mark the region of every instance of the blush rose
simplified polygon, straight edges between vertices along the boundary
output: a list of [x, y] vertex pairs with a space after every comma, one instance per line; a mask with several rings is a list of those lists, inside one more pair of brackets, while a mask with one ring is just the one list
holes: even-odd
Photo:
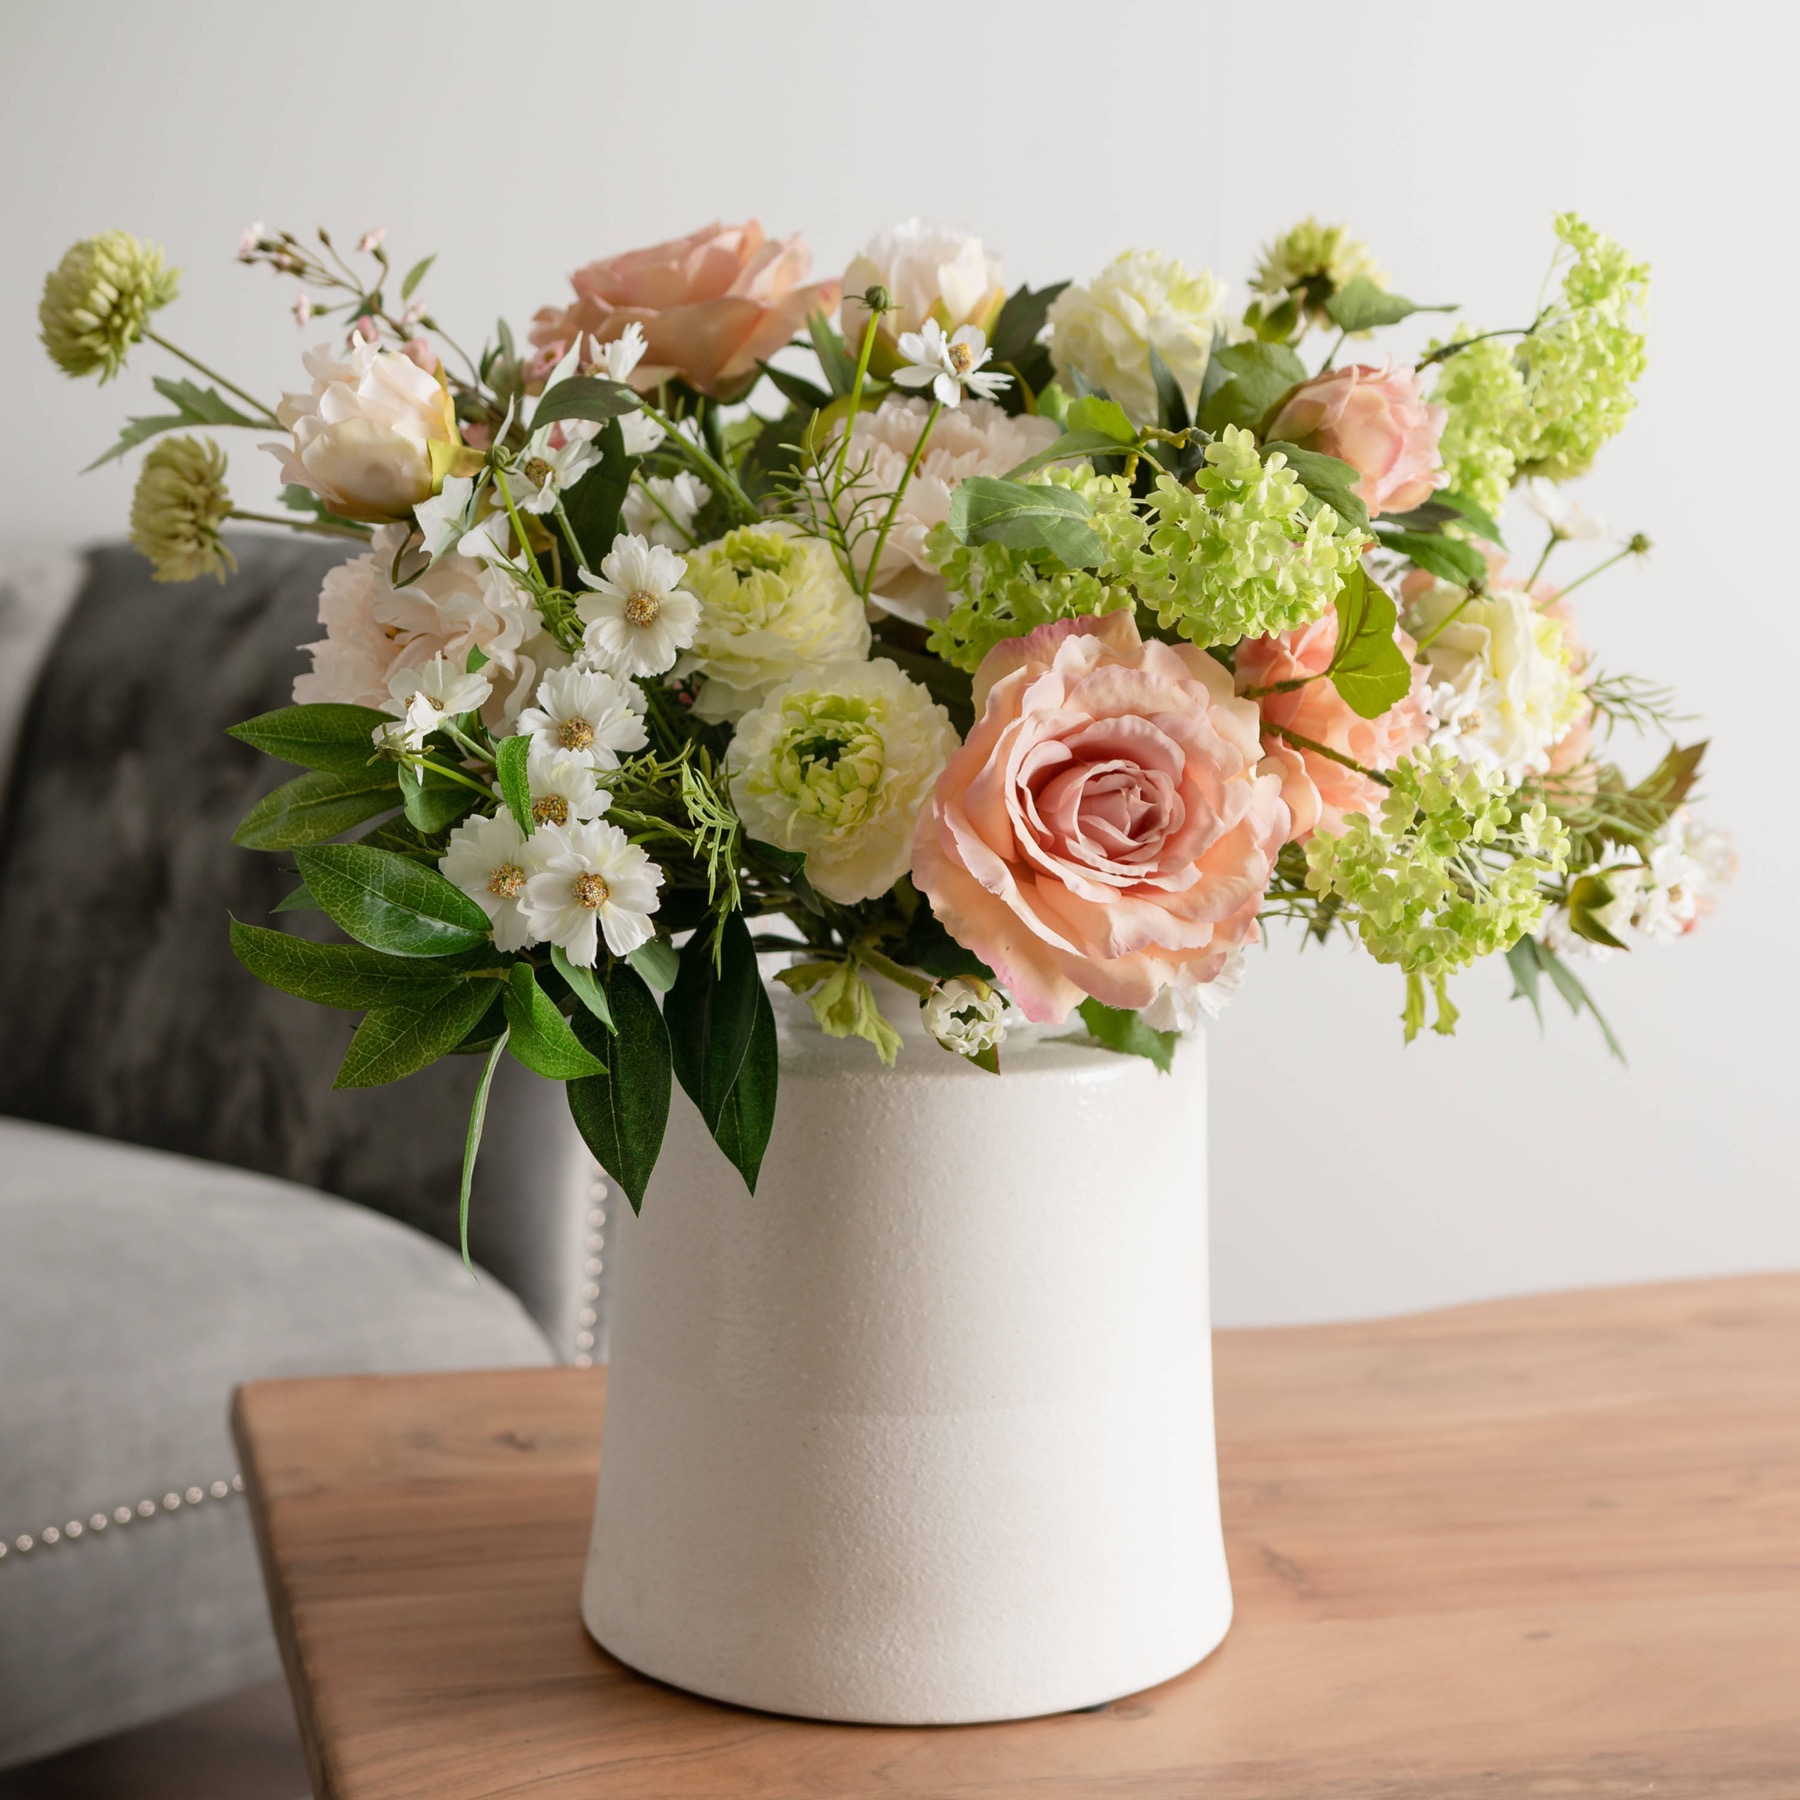
[[1356, 364], [1330, 369], [1300, 385], [1285, 402], [1270, 428], [1270, 437], [1341, 459], [1355, 468], [1360, 477], [1353, 490], [1372, 514], [1407, 511], [1424, 503], [1446, 480], [1438, 447], [1448, 416], [1446, 408], [1425, 403], [1410, 369]]

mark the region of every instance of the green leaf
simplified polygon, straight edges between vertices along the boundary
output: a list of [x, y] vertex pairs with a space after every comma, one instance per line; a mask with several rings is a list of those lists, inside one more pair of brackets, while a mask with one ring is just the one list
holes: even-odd
[[1483, 538], [1499, 547], [1505, 547], [1500, 527], [1492, 515], [1477, 502], [1461, 494], [1448, 491], [1440, 491], [1431, 497], [1437, 504], [1448, 508], [1466, 521]]
[[625, 454], [622, 426], [615, 420], [608, 422], [594, 440], [603, 459], [565, 493], [563, 511], [578, 540], [574, 547], [585, 566], [594, 566], [610, 548], [617, 533], [623, 502], [639, 460]]
[[1131, 446], [1122, 444], [1111, 432], [1094, 429], [1066, 432], [1043, 450], [1008, 470], [1004, 479], [1017, 481], [1037, 469], [1061, 461], [1105, 455], [1116, 455], [1129, 450]]
[[854, 385], [857, 357], [848, 348], [844, 340], [822, 310], [816, 310], [807, 317], [808, 338], [833, 395], [842, 396], [851, 392]]
[[947, 521], [952, 534], [964, 543], [994, 543], [1029, 552], [1041, 550], [1057, 558], [1071, 569], [1097, 566], [1104, 556], [1104, 544], [1089, 522], [1093, 514], [1085, 497], [1071, 489], [1018, 483], [997, 478], [975, 476], [959, 482], [952, 495]]
[[804, 994], [813, 1015], [826, 1035], [833, 1038], [860, 1037], [873, 1045], [883, 1066], [894, 1066], [903, 1040], [882, 1013], [872, 990], [854, 960], [821, 959], [780, 970], [775, 977], [792, 991]]
[[1594, 1018], [1612, 1055], [1624, 1065], [1627, 1061], [1622, 1046], [1583, 985], [1560, 957], [1539, 942], [1536, 952], [1539, 962], [1569, 1006], [1572, 1014], [1578, 1016], [1584, 1009]]
[[1365, 503], [1353, 490], [1360, 477], [1354, 466], [1322, 453], [1305, 449], [1290, 442], [1276, 440], [1263, 445], [1264, 456], [1277, 452], [1282, 454], [1295, 475], [1313, 497], [1336, 512], [1340, 518], [1360, 529], [1368, 525], [1369, 517]]
[[1338, 639], [1328, 674], [1342, 699], [1360, 716], [1375, 719], [1405, 698], [1412, 682], [1412, 665], [1395, 640], [1397, 609], [1388, 594], [1359, 567], [1343, 584], [1337, 597]]
[[804, 412], [822, 411], [831, 405], [834, 397], [831, 392], [800, 376], [773, 366], [759, 359], [758, 367], [790, 404]]
[[1691, 745], [1672, 747], [1652, 772], [1631, 791], [1634, 798], [1662, 803], [1672, 810], [1686, 799], [1696, 783], [1709, 741], [1703, 740]]
[[510, 970], [503, 999], [512, 1052], [516, 1059], [547, 1079], [566, 1081], [603, 1073], [606, 1065], [583, 1046], [558, 1008], [538, 983], [530, 965], [516, 962]]
[[1353, 332], [1370, 330], [1396, 323], [1418, 312], [1452, 312], [1458, 310], [1455, 304], [1419, 304], [1387, 291], [1367, 276], [1357, 276], [1331, 295], [1325, 306], [1326, 315], [1342, 330]]
[[261, 423], [242, 414], [212, 388], [201, 388], [189, 380], [160, 377], [153, 379], [154, 389], [178, 408], [173, 414], [135, 417], [127, 421], [116, 444], [87, 467], [91, 470], [119, 457], [151, 437], [167, 431], [197, 425], [231, 426], [260, 429]]
[[281, 899], [270, 909], [272, 914], [299, 911], [317, 911], [321, 910], [303, 881]]
[[995, 363], [1020, 362], [1034, 348], [1046, 325], [1050, 306], [1069, 284], [1065, 281], [1034, 290], [1022, 284], [1007, 298], [995, 320], [989, 340]]
[[1205, 401], [1199, 422], [1206, 431], [1217, 434], [1230, 424], [1253, 429], [1291, 388], [1306, 378], [1306, 369], [1296, 353], [1284, 343], [1255, 342], [1215, 347], [1209, 362], [1208, 377], [1218, 374], [1223, 378]]
[[528, 767], [531, 739], [521, 734], [501, 740], [496, 750], [496, 778], [507, 807], [519, 829], [526, 837], [531, 835], [534, 825], [528, 778]]
[[416, 1005], [393, 1005], [371, 1010], [357, 1028], [333, 1084], [335, 1089], [384, 1085], [422, 1069], [454, 1049], [488, 1009], [492, 998], [487, 982], [461, 982], [438, 998]]
[[345, 774], [356, 774], [376, 761], [372, 733], [395, 723], [392, 715], [363, 707], [332, 702], [284, 707], [228, 728], [228, 734], [266, 754], [308, 769]]
[[661, 937], [650, 940], [629, 954], [628, 962], [655, 992], [666, 993], [671, 989], [678, 977], [680, 962], [674, 947]]
[[1487, 563], [1480, 551], [1463, 540], [1416, 532], [1382, 532], [1380, 540], [1384, 548], [1413, 562], [1415, 566], [1452, 585], [1472, 588], [1487, 579]]
[[1180, 432], [1191, 424], [1189, 409], [1180, 385], [1156, 345], [1152, 343], [1148, 348], [1149, 365], [1158, 402], [1159, 424], [1166, 429]]
[[754, 1017], [743, 1060], [713, 1131], [716, 1143], [741, 1174], [750, 1192], [754, 1192], [775, 1116], [779, 1076], [779, 1055], [775, 1019], [766, 989], [759, 979], [756, 984]]
[[421, 833], [431, 835], [441, 831], [465, 815], [479, 801], [479, 796], [466, 786], [429, 769], [422, 772], [408, 765], [396, 768], [397, 783], [406, 818]]
[[409, 300], [436, 260], [436, 252], [422, 258], [408, 270], [401, 283], [400, 296], [403, 304]]
[[711, 948], [705, 933], [695, 933], [680, 956], [677, 978], [667, 994], [664, 1009], [674, 1076], [696, 1105], [709, 1130], [714, 1132], [745, 1056], [753, 1027], [761, 982], [749, 930], [741, 914], [732, 914], [722, 927], [719, 966], [715, 969]]
[[531, 416], [529, 429], [534, 433], [550, 423], [570, 419], [606, 422], [637, 410], [640, 405], [639, 396], [628, 385], [596, 376], [574, 376], [561, 381], [541, 395]]
[[508, 1041], [508, 1031], [502, 1030], [490, 1049], [473, 1099], [466, 1135], [459, 1194], [459, 1235], [463, 1259], [470, 1274], [476, 1273], [470, 1256], [468, 1228], [473, 1175], [484, 1127], [487, 1104], [495, 1072]]
[[418, 1007], [444, 997], [451, 988], [465, 983], [456, 970], [435, 971], [432, 964], [413, 958], [394, 957], [356, 945], [318, 943], [273, 930], [243, 923], [232, 919], [229, 938], [235, 955], [252, 974], [268, 985], [317, 1004], [355, 1010], [407, 1005]]
[[606, 979], [607, 1001], [618, 1028], [617, 1037], [609, 1040], [604, 1027], [588, 1012], [575, 1015], [575, 1034], [591, 1051], [605, 1050], [611, 1060], [606, 1072], [570, 1082], [566, 1088], [571, 1114], [588, 1148], [602, 1168], [625, 1192], [635, 1212], [640, 1211], [665, 1133], [671, 1093], [670, 1048], [662, 1015], [647, 985], [630, 965], [613, 963]]
[[1091, 998], [1079, 1005], [1078, 1011], [1091, 1036], [1105, 1048], [1119, 1053], [1141, 1056], [1151, 1061], [1163, 1074], [1170, 1071], [1175, 1049], [1181, 1037], [1178, 1032], [1156, 1030], [1146, 1025], [1137, 1012], [1113, 1008]]
[[1116, 401], [1096, 395], [1086, 395], [1070, 404], [1065, 422], [1068, 433], [1090, 432], [1112, 441], [1114, 448], [1135, 446], [1139, 440], [1139, 434], [1122, 407]]
[[324, 911], [351, 937], [370, 947], [405, 957], [429, 957], [484, 947], [491, 941], [489, 921], [480, 907], [434, 869], [397, 854], [354, 843], [303, 848], [295, 856], [301, 875]]
[[616, 1029], [602, 985], [592, 969], [572, 963], [563, 948], [559, 945], [551, 949], [552, 964], [587, 1011], [611, 1033]]
[[381, 813], [393, 810], [401, 801], [393, 763], [379, 763], [372, 767], [345, 774], [323, 771], [307, 772], [285, 783], [263, 797], [242, 820], [233, 836], [233, 842], [245, 848], [264, 850], [290, 849], [324, 842]]
[[1505, 953], [1514, 983], [1511, 999], [1524, 998], [1528, 1000], [1537, 1019], [1541, 1031], [1544, 1022], [1539, 994], [1539, 983], [1542, 970], [1537, 953], [1536, 939], [1526, 936], [1517, 940]]
[[1606, 927], [1597, 916], [1615, 897], [1611, 886], [1602, 873], [1591, 871], [1576, 879], [1570, 886], [1567, 901], [1570, 925], [1577, 935], [1613, 949], [1628, 950], [1629, 946]]

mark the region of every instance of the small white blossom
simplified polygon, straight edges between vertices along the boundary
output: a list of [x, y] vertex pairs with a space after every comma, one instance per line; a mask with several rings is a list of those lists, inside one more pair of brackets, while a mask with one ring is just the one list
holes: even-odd
[[700, 601], [681, 587], [688, 566], [683, 558], [664, 546], [648, 544], [640, 535], [618, 535], [597, 576], [583, 568], [580, 579], [596, 593], [579, 598], [576, 609], [585, 626], [584, 645], [589, 656], [608, 671], [627, 676], [657, 676], [674, 667], [679, 652], [693, 643], [700, 617]]
[[530, 839], [534, 868], [524, 887], [524, 904], [532, 931], [564, 949], [576, 966], [593, 967], [601, 936], [614, 957], [625, 957], [648, 941], [654, 932], [651, 916], [658, 908], [662, 871], [617, 826], [602, 822], [544, 826]]
[[504, 813], [491, 817], [475, 817], [453, 829], [439, 867], [444, 876], [482, 907], [492, 922], [495, 947], [504, 951], [516, 951], [536, 940], [521, 903], [534, 865], [527, 841], [512, 818]]
[[1004, 995], [987, 983], [956, 977], [941, 981], [921, 1002], [923, 1025], [944, 1049], [966, 1057], [975, 1057], [1003, 1043], [1012, 1011]]
[[1562, 487], [1542, 477], [1532, 477], [1526, 485], [1525, 501], [1549, 527], [1555, 538], [1566, 541], [1598, 541], [1609, 536], [1609, 528], [1602, 519], [1589, 513], [1576, 501], [1566, 496]]
[[1228, 952], [1223, 967], [1211, 981], [1186, 987], [1166, 986], [1140, 1014], [1145, 1024], [1155, 1030], [1189, 1033], [1204, 1020], [1220, 1018], [1226, 1007], [1241, 985], [1245, 970], [1245, 958], [1242, 949], [1234, 948]]
[[265, 221], [259, 220], [246, 227], [241, 234], [235, 259], [242, 261], [253, 260], [262, 242], [268, 236]]
[[292, 311], [297, 328], [304, 328], [309, 322], [313, 312], [313, 300], [305, 291], [300, 291], [293, 304]]
[[386, 227], [376, 227], [364, 232], [358, 240], [356, 248], [359, 253], [370, 253], [380, 246], [386, 235]]
[[550, 441], [555, 429], [553, 424], [533, 433], [509, 470], [508, 483], [514, 504], [522, 511], [543, 515], [553, 511], [560, 497], [599, 462], [599, 455], [587, 438], [569, 433], [561, 448], [552, 448]]
[[550, 671], [537, 688], [537, 704], [520, 712], [519, 731], [534, 738], [534, 748], [551, 755], [565, 754], [600, 770], [618, 767], [621, 753], [642, 749], [649, 742], [642, 715], [646, 703], [640, 690], [603, 672], [578, 665]]
[[423, 537], [423, 549], [434, 561], [453, 552], [484, 564], [506, 559], [501, 540], [511, 535], [508, 520], [502, 511], [491, 512], [477, 524], [468, 520], [475, 489], [474, 477], [454, 476], [446, 478], [439, 494], [417, 504], [413, 511]]
[[648, 543], [678, 550], [696, 543], [695, 518], [711, 498], [711, 488], [689, 471], [681, 471], [670, 477], [639, 477], [632, 484], [624, 499], [621, 517], [622, 530], [643, 537]]
[[[633, 321], [628, 323], [619, 337], [594, 348], [588, 373], [626, 385], [645, 355], [647, 343], [641, 324]], [[626, 455], [637, 457], [645, 455], [660, 446], [666, 434], [662, 427], [639, 411], [631, 411], [619, 419]], [[569, 428], [587, 438], [595, 437], [602, 427], [597, 421], [569, 421]]]
[[528, 758], [527, 779], [532, 820], [535, 827], [592, 821], [604, 815], [612, 795], [599, 785], [593, 766], [565, 752], [549, 753], [534, 747]]
[[378, 727], [373, 735], [377, 744], [417, 750], [427, 736], [453, 717], [478, 710], [492, 692], [491, 683], [483, 673], [466, 671], [439, 653], [422, 668], [406, 666], [396, 670], [389, 677], [390, 698], [401, 716], [398, 725]]
[[896, 385], [912, 388], [929, 388], [936, 399], [945, 406], [959, 407], [965, 389], [984, 399], [992, 399], [997, 391], [1011, 381], [1011, 376], [1000, 372], [980, 373], [993, 354], [980, 328], [965, 324], [947, 338], [936, 319], [926, 319], [920, 331], [902, 333], [897, 346], [906, 364], [893, 375]]

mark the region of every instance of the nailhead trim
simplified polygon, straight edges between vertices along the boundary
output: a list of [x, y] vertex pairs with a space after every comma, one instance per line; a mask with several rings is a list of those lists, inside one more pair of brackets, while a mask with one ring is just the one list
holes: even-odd
[[608, 1190], [603, 1172], [596, 1163], [588, 1190], [589, 1207], [586, 1215], [585, 1258], [583, 1265], [584, 1282], [581, 1291], [582, 1307], [577, 1316], [573, 1361], [578, 1368], [593, 1367], [597, 1312], [595, 1304], [600, 1295], [599, 1278], [602, 1272]]
[[185, 1507], [199, 1506], [209, 1499], [219, 1503], [243, 1492], [244, 1485], [241, 1473], [235, 1473], [228, 1479], [213, 1480], [208, 1486], [192, 1485], [183, 1490], [171, 1490], [158, 1499], [147, 1497], [133, 1505], [118, 1505], [109, 1512], [102, 1510], [91, 1514], [85, 1523], [75, 1517], [61, 1526], [50, 1524], [37, 1534], [20, 1533], [9, 1541], [0, 1537], [0, 1562], [13, 1555], [22, 1556], [103, 1533], [112, 1526], [125, 1527], [137, 1520], [148, 1520], [162, 1513], [173, 1513]]

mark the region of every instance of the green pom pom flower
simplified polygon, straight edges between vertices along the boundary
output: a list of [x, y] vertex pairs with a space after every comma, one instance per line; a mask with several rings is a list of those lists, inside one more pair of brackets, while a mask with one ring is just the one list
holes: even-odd
[[163, 583], [184, 582], [211, 574], [222, 583], [227, 572], [236, 570], [235, 558], [219, 537], [221, 528], [231, 514], [231, 501], [224, 482], [226, 457], [213, 440], [184, 436], [162, 441], [146, 455], [135, 491], [130, 520], [130, 540], [153, 565], [153, 579]]
[[1296, 316], [1316, 322], [1324, 318], [1324, 306], [1334, 293], [1361, 277], [1386, 291], [1390, 282], [1365, 241], [1352, 237], [1346, 224], [1324, 225], [1311, 215], [1265, 247], [1252, 284], [1253, 291], [1275, 305], [1290, 302]]
[[1430, 398], [1449, 412], [1439, 449], [1451, 490], [1475, 501], [1491, 513], [1499, 513], [1516, 475], [1518, 451], [1531, 437], [1532, 420], [1524, 382], [1513, 346], [1499, 338], [1485, 338], [1456, 352], [1445, 361]]
[[76, 242], [46, 279], [39, 311], [42, 342], [55, 364], [73, 378], [97, 373], [103, 383], [117, 374], [129, 349], [143, 334], [148, 316], [175, 298], [180, 271], [165, 266], [163, 250], [119, 229]]
[[1148, 542], [1155, 564], [1138, 582], [1142, 597], [1156, 609], [1159, 624], [1201, 646], [1226, 645], [1311, 622], [1325, 613], [1371, 540], [1321, 505], [1307, 518], [1308, 494], [1279, 451], [1261, 456], [1249, 431], [1230, 426], [1208, 447], [1192, 492], [1168, 475], [1159, 476], [1150, 503], [1156, 519]]

